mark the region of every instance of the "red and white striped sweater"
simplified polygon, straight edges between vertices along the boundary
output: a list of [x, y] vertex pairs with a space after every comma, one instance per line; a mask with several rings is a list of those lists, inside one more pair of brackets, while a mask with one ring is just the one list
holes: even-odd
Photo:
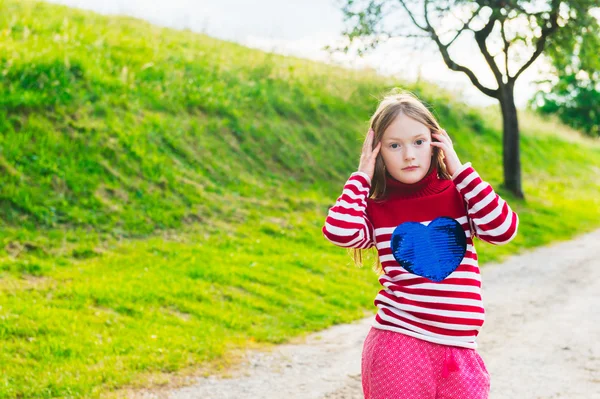
[[[322, 230], [325, 237], [337, 246], [363, 249], [376, 246], [383, 269], [379, 281], [384, 288], [377, 294], [374, 303], [379, 308], [372, 325], [376, 328], [395, 331], [435, 343], [476, 349], [476, 338], [484, 322], [484, 310], [481, 294], [481, 280], [472, 234], [482, 240], [496, 245], [508, 243], [515, 237], [518, 227], [518, 216], [494, 191], [490, 185], [482, 180], [470, 163], [465, 163], [449, 180], [439, 179], [435, 170], [415, 184], [404, 184], [388, 176], [386, 182], [386, 198], [378, 201], [369, 198], [370, 186], [369, 176], [360, 172], [353, 173], [345, 184], [341, 195], [329, 211]], [[435, 219], [443, 216], [453, 218], [463, 227], [466, 238], [466, 251], [457, 268], [442, 281], [436, 282], [408, 271], [399, 264], [392, 252], [390, 241], [395, 228], [405, 222], [418, 222], [426, 226]]]

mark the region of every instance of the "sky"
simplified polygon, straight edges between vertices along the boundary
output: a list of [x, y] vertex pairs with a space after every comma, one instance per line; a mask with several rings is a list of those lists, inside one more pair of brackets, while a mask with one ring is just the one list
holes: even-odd
[[[218, 38], [236, 42], [254, 48], [327, 62], [335, 62], [350, 68], [370, 67], [382, 74], [394, 75], [404, 79], [414, 80], [419, 76], [423, 79], [460, 93], [465, 102], [477, 106], [496, 105], [498, 101], [481, 93], [463, 73], [448, 70], [438, 50], [431, 45], [424, 49], [415, 49], [405, 41], [399, 40], [385, 44], [372, 53], [362, 57], [337, 55], [333, 57], [322, 49], [325, 45], [337, 43], [345, 26], [339, 0], [120, 0], [46, 0], [50, 2], [91, 10], [108, 15], [127, 15], [146, 20], [157, 25], [200, 32]], [[466, 38], [456, 42], [452, 47], [456, 60], [472, 69], [483, 84], [491, 88], [496, 87], [492, 74], [472, 39]], [[518, 107], [523, 107], [537, 89], [532, 83], [547, 67], [540, 58], [518, 78], [515, 90], [515, 100]]]

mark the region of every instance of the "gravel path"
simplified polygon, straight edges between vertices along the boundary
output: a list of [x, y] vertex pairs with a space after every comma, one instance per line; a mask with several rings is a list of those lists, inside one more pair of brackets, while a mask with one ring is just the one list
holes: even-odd
[[[486, 308], [486, 321], [478, 339], [480, 352], [492, 377], [491, 399], [600, 398], [600, 229], [571, 241], [557, 244], [512, 257], [501, 264], [488, 264], [482, 269], [483, 281], [483, 296]], [[360, 356], [363, 342], [371, 322], [371, 317], [352, 324], [341, 325], [310, 335], [302, 344], [282, 345], [268, 353], [248, 352], [244, 366], [230, 378], [197, 378], [195, 385], [167, 392], [146, 392], [142, 397], [184, 399], [195, 398], [212, 399], [243, 398], [262, 399], [362, 399], [360, 379]]]

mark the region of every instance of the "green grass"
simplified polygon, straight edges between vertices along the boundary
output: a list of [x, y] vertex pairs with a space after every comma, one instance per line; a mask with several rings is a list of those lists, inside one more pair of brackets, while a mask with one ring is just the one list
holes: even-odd
[[237, 349], [285, 342], [307, 332], [354, 320], [375, 309], [371, 303], [379, 286], [370, 267], [354, 268], [345, 250], [332, 246], [320, 235], [323, 221], [350, 173], [356, 169], [366, 124], [381, 94], [398, 84], [425, 98], [453, 138], [462, 161], [471, 161], [485, 180], [490, 182], [520, 215], [520, 235], [508, 246], [495, 247], [479, 242], [481, 264], [534, 247], [569, 238], [600, 226], [600, 145], [556, 123], [521, 113], [523, 178], [527, 201], [514, 200], [501, 186], [501, 123], [496, 109], [470, 109], [436, 86], [395, 81], [364, 71], [350, 71], [313, 62], [265, 53], [200, 35], [160, 28], [129, 18], [104, 17], [59, 6], [15, 0], [0, 0], [0, 199], [0, 398], [101, 397], [128, 386], [139, 387], [157, 381], [154, 376], [202, 368], [213, 372], [234, 362], [230, 357]]

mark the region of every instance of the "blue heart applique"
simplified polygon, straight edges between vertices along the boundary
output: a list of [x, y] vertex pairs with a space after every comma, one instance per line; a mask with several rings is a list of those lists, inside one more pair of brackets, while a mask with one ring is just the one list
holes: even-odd
[[429, 279], [435, 282], [440, 282], [453, 272], [460, 264], [466, 252], [466, 236], [462, 227], [455, 219], [448, 217], [438, 217], [427, 226], [417, 222], [405, 222], [396, 227], [391, 238], [391, 247], [394, 258], [403, 268], [412, 273]]

